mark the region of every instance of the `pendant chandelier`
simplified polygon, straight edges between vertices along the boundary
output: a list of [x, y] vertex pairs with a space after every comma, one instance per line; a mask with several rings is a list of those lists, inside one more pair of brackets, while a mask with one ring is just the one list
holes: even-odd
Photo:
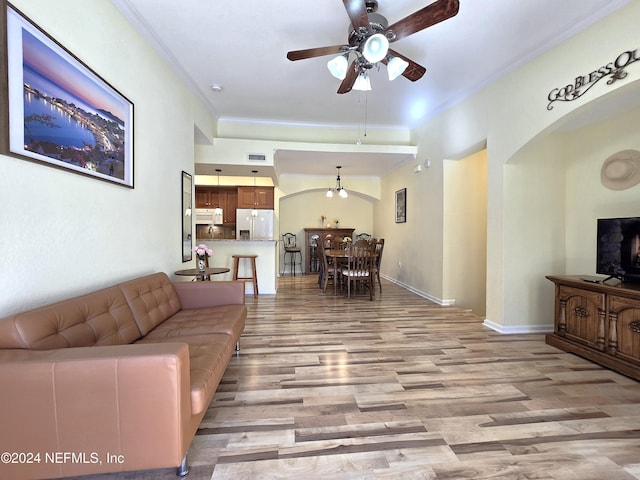
[[336, 185], [335, 189], [329, 188], [326, 194], [327, 198], [331, 198], [334, 196], [334, 192], [337, 193], [340, 198], [348, 198], [348, 194], [346, 190], [342, 187], [341, 182], [340, 172], [341, 166], [336, 166], [337, 172]]

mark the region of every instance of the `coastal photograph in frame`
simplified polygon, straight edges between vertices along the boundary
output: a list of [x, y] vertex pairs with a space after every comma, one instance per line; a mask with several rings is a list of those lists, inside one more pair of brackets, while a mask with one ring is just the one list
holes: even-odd
[[2, 1], [5, 32], [0, 32], [7, 55], [6, 71], [1, 72], [6, 84], [7, 95], [3, 94], [3, 109], [6, 113], [0, 122], [2, 129], [2, 153], [64, 169], [133, 188], [133, 104], [76, 57], [7, 2]]
[[395, 223], [402, 223], [406, 222], [406, 187], [395, 192]]

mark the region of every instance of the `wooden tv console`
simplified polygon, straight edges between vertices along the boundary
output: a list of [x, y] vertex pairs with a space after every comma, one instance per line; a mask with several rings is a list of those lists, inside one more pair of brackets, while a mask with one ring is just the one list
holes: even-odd
[[565, 351], [576, 354], [611, 369], [640, 381], [640, 285], [621, 284], [617, 287], [583, 280], [580, 276], [547, 276], [546, 278], [555, 283], [555, 311], [554, 332], [546, 335], [546, 343]]

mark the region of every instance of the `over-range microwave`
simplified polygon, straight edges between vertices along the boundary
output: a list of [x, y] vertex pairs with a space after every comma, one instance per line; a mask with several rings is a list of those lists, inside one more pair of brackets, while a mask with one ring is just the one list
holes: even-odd
[[[206, 225], [223, 225], [223, 214], [222, 209], [208, 209], [204, 209], [200, 208], [195, 210], [195, 224]], [[216, 210], [219, 212], [216, 214]]]

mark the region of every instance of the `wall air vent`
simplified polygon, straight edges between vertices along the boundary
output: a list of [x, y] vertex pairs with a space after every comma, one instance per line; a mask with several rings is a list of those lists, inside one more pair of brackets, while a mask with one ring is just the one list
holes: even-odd
[[266, 154], [250, 153], [247, 156], [248, 161], [251, 162], [262, 162], [266, 161]]

